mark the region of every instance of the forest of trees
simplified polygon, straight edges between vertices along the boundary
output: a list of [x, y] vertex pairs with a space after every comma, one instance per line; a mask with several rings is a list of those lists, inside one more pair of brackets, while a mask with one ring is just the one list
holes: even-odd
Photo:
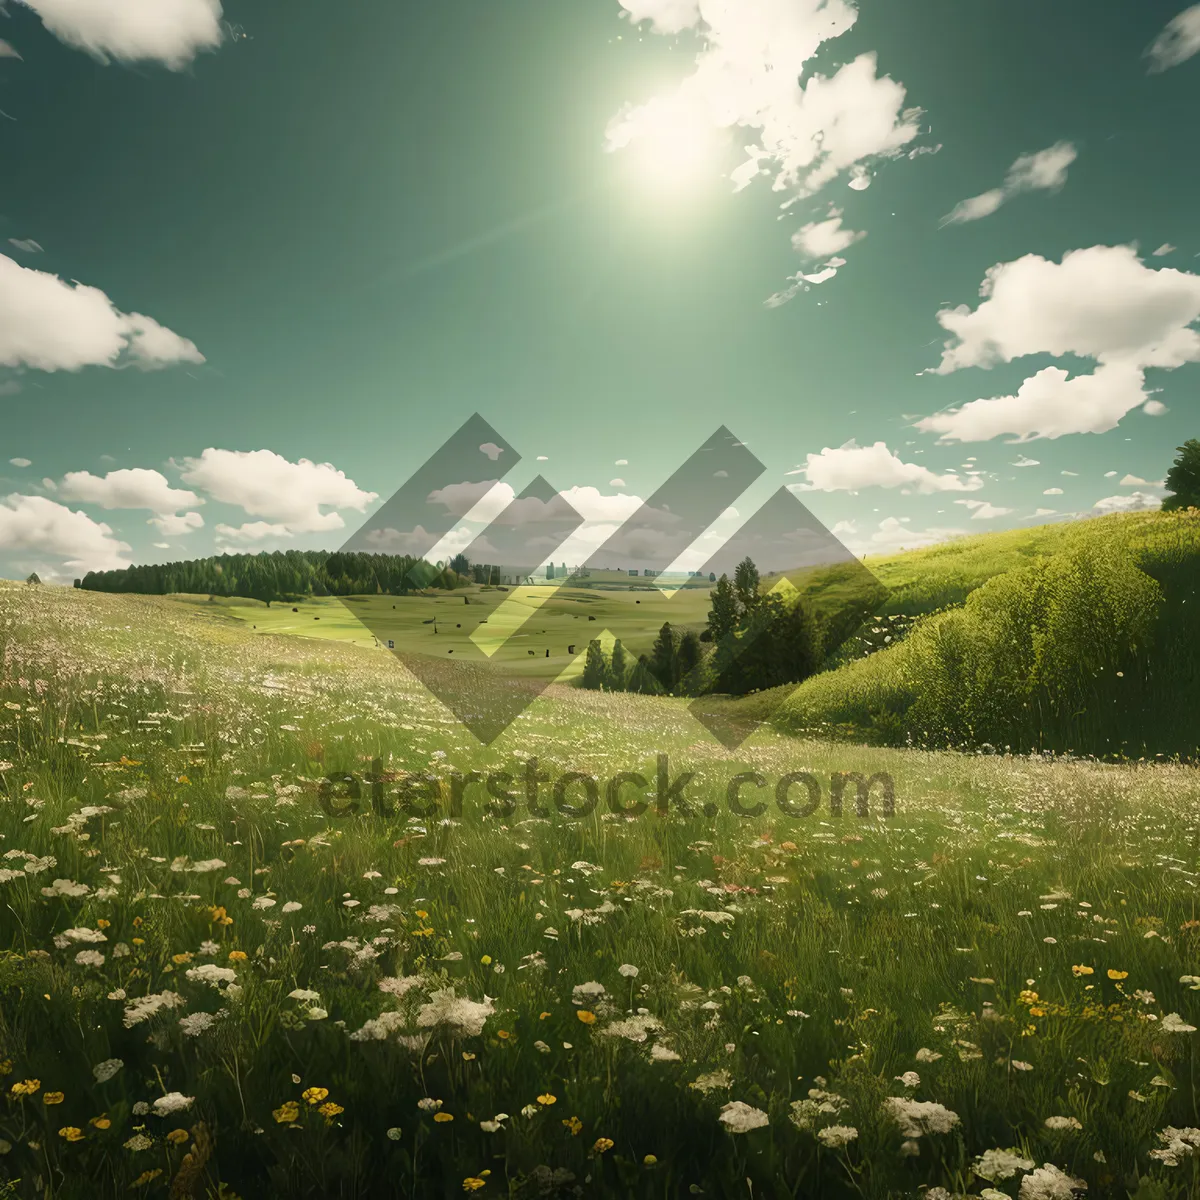
[[291, 550], [269, 553], [222, 555], [171, 563], [134, 566], [125, 569], [89, 573], [74, 585], [85, 590], [163, 595], [178, 593], [251, 598], [268, 603], [311, 596], [381, 594], [401, 595], [424, 588], [453, 588], [470, 583], [499, 583], [499, 569], [485, 564], [471, 564], [461, 553], [441, 569], [411, 556], [395, 555]]
[[738, 695], [791, 683], [798, 683], [820, 670], [827, 650], [835, 649], [861, 617], [852, 615], [848, 621], [820, 618], [806, 601], [797, 596], [788, 600], [775, 593], [761, 593], [759, 570], [748, 556], [736, 568], [733, 580], [722, 574], [711, 593], [707, 626], [702, 632], [677, 630], [669, 623], [663, 624], [649, 653], [632, 660], [620, 641], [615, 643], [610, 657], [596, 640], [589, 644], [581, 684], [584, 688], [657, 694], [698, 695], [716, 692]]

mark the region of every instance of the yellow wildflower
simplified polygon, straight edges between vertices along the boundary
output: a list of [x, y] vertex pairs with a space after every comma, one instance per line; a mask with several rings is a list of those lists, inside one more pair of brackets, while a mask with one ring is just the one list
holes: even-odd
[[1071, 969], [1074, 976], [1076, 977], [1091, 976], [1095, 971], [1092, 967], [1083, 965], [1073, 965]]
[[438, 1123], [444, 1123], [451, 1122], [455, 1119], [452, 1114], [439, 1111], [434, 1114], [433, 1120]]
[[299, 1106], [297, 1102], [289, 1100], [273, 1111], [272, 1115], [277, 1122], [282, 1124], [296, 1121], [299, 1115]]
[[11, 1087], [11, 1093], [16, 1096], [34, 1095], [41, 1088], [41, 1082], [37, 1079], [28, 1079], [24, 1081], [16, 1083]]
[[58, 1130], [59, 1136], [70, 1142], [76, 1142], [84, 1139], [85, 1136], [80, 1128], [72, 1126], [66, 1126]]
[[597, 1018], [594, 1012], [587, 1010], [577, 1010], [576, 1014], [579, 1021], [586, 1025], [594, 1024]]
[[329, 1101], [319, 1107], [317, 1111], [328, 1120], [345, 1111], [343, 1106], [331, 1101]]
[[187, 1142], [189, 1135], [188, 1130], [183, 1128], [177, 1128], [167, 1133], [167, 1141], [175, 1145], [179, 1145]]
[[329, 1092], [327, 1088], [319, 1087], [309, 1087], [302, 1093], [302, 1097], [309, 1105], [316, 1105], [327, 1099]]
[[145, 944], [145, 939], [138, 937], [134, 937], [130, 940], [134, 946], [141, 946]]
[[144, 1186], [152, 1181], [162, 1174], [162, 1168], [156, 1168], [144, 1172], [131, 1183], [131, 1188]]
[[643, 1164], [648, 1167], [656, 1165], [658, 1160], [654, 1154], [646, 1154], [643, 1159]]
[[614, 1143], [610, 1138], [602, 1137], [596, 1140], [593, 1146], [593, 1151], [599, 1154], [603, 1154], [613, 1147]]
[[228, 961], [233, 962], [240, 962], [247, 961], [248, 957], [245, 951], [237, 950], [231, 950], [228, 955]]
[[583, 1123], [575, 1115], [570, 1118], [562, 1120], [562, 1124], [570, 1130], [572, 1136], [577, 1136], [581, 1131], [583, 1127]]
[[1126, 979], [1129, 973], [1126, 971], [1121, 971], [1109, 968], [1107, 971], [1107, 975], [1110, 980], [1119, 981]]
[[91, 1118], [89, 1122], [94, 1128], [101, 1130], [106, 1130], [111, 1127], [112, 1121], [105, 1113], [99, 1116]]
[[557, 1099], [553, 1094], [545, 1093], [538, 1096], [537, 1099], [538, 1103], [544, 1106], [549, 1106], [555, 1104]]
[[475, 1177], [468, 1177], [463, 1180], [463, 1191], [468, 1192], [477, 1191], [484, 1187], [486, 1182], [483, 1178]]
[[177, 965], [181, 965], [191, 961], [193, 956], [192, 952], [183, 952], [172, 956], [172, 962]]
[[44, 1093], [44, 1103], [47, 1105], [56, 1105], [62, 1103], [65, 1098], [64, 1092], [59, 1091]]

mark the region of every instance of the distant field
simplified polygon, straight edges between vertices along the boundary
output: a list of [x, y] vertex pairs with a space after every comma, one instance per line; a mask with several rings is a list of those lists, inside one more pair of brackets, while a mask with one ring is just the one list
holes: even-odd
[[266, 604], [237, 598], [211, 600], [201, 596], [175, 596], [173, 601], [203, 610], [216, 609], [261, 634], [288, 634], [371, 647], [390, 638], [406, 651], [448, 658], [451, 652], [480, 660], [470, 637], [489, 625], [512, 632], [488, 661], [500, 670], [532, 678], [569, 680], [581, 673], [587, 645], [591, 638], [620, 639], [633, 657], [649, 651], [660, 626], [668, 620], [675, 626], [702, 628], [709, 608], [707, 589], [684, 589], [669, 597], [654, 587], [560, 588], [533, 586], [503, 592], [475, 587], [446, 593], [411, 596], [374, 596], [310, 599], [300, 602]]

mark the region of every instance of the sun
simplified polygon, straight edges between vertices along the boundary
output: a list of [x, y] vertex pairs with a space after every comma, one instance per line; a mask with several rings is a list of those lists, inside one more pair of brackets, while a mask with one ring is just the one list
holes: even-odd
[[655, 100], [631, 115], [624, 151], [631, 177], [639, 190], [668, 198], [675, 198], [695, 191], [719, 175], [724, 139], [705, 111], [678, 98]]

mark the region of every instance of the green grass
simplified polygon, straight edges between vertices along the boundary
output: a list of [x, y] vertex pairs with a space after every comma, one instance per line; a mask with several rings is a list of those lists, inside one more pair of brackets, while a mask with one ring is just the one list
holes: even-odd
[[[672, 597], [653, 587], [593, 588], [575, 585], [559, 588], [533, 586], [502, 591], [472, 587], [449, 593], [433, 593], [402, 597], [378, 596], [319, 598], [267, 606], [260, 602], [227, 599], [211, 605], [257, 633], [298, 635], [371, 647], [390, 638], [405, 652], [448, 658], [451, 652], [479, 659], [470, 639], [484, 621], [500, 625], [507, 617], [512, 636], [487, 661], [497, 670], [526, 678], [568, 681], [581, 674], [588, 641], [594, 637], [621, 639], [633, 657], [649, 651], [663, 622], [702, 629], [708, 610], [707, 590], [682, 589]], [[207, 597], [171, 597], [176, 603], [209, 608]]]
[[[1200, 993], [1180, 978], [1200, 974], [1196, 891], [1200, 780], [1193, 769], [889, 750], [791, 739], [765, 729], [733, 756], [706, 739], [681, 702], [553, 687], [491, 747], [482, 748], [390, 656], [341, 640], [274, 636], [196, 604], [0, 584], [0, 1061], [0, 1163], [12, 1196], [107, 1196], [456, 1196], [474, 1179], [482, 1196], [626, 1196], [901, 1197], [927, 1186], [976, 1195], [989, 1184], [972, 1170], [985, 1150], [1014, 1147], [1030, 1163], [1053, 1163], [1105, 1197], [1194, 1195], [1197, 1158], [1172, 1168], [1151, 1158], [1164, 1128], [1200, 1126], [1196, 1089]], [[452, 771], [520, 770], [529, 754], [549, 773], [643, 771], [652, 808], [634, 820], [608, 813], [488, 816], [475, 789], [456, 818], [448, 810]], [[827, 794], [812, 817], [736, 818], [726, 810], [726, 782], [751, 770], [771, 782], [800, 770], [889, 772], [897, 788], [895, 817], [832, 815]], [[329, 817], [318, 800], [323, 775], [366, 770], [377, 757], [394, 777], [432, 772], [444, 797], [437, 814]], [[906, 1140], [886, 1106], [888, 1096], [941, 1104], [957, 1116], [948, 1131]], [[687, 795], [718, 815], [654, 810], [655, 756], [696, 774]], [[483, 1007], [478, 1035], [435, 1022], [435, 993], [446, 989]], [[718, 1119], [732, 1101], [766, 1114], [767, 1125], [733, 1134]], [[130, 1025], [137, 999], [166, 991], [182, 1002]], [[192, 1103], [166, 1117], [140, 1108], [177, 1091]], [[858, 1131], [842, 1149], [816, 1136], [830, 1124]], [[233, 986], [188, 975], [206, 963], [231, 971]], [[805, 1123], [810, 1088], [839, 1097]], [[92, 1069], [115, 1057], [124, 1065], [104, 1082]], [[1078, 1120], [1074, 1133], [1047, 1128], [1051, 1116]], [[991, 1184], [1016, 1197], [1020, 1175]]]

